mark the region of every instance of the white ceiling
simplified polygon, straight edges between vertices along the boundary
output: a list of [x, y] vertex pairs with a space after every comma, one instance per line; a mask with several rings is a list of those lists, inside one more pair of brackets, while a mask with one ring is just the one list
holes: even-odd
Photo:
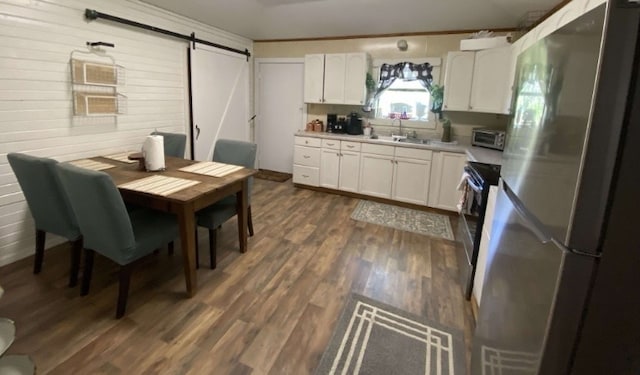
[[458, 30], [480, 30], [516, 27], [520, 19], [531, 11], [549, 10], [562, 0], [181, 0], [142, 0], [142, 1], [221, 29], [255, 40], [276, 39], [288, 39], [390, 34]]

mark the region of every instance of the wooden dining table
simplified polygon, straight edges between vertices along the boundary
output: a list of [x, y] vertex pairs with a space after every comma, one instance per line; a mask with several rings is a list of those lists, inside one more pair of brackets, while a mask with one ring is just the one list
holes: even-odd
[[[246, 252], [248, 244], [247, 232], [248, 220], [248, 178], [257, 173], [255, 169], [243, 168], [222, 177], [216, 177], [178, 170], [199, 162], [196, 161], [166, 156], [165, 161], [166, 169], [162, 171], [150, 172], [140, 169], [138, 163], [129, 163], [101, 157], [90, 158], [95, 161], [115, 165], [115, 167], [102, 170], [110, 175], [120, 192], [125, 202], [157, 210], [176, 214], [179, 226], [187, 293], [190, 298], [197, 292], [196, 258], [196, 226], [195, 215], [197, 211], [210, 205], [229, 195], [236, 194], [237, 198], [238, 228], [240, 252]], [[155, 194], [122, 188], [121, 185], [155, 175], [171, 177], [189, 180], [198, 181], [198, 183], [167, 195]]]

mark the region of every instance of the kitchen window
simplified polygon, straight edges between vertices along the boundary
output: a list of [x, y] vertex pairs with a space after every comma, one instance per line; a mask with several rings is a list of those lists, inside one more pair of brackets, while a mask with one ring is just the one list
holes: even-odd
[[[416, 60], [378, 60], [373, 63], [373, 75], [376, 80], [377, 95], [371, 98], [370, 105], [371, 109], [369, 122], [375, 125], [397, 125], [397, 119], [401, 119], [404, 128], [436, 129], [436, 115], [430, 111], [432, 103], [430, 93], [420, 81], [418, 75], [424, 73], [416, 67], [428, 63], [431, 67], [431, 84], [439, 84], [441, 59], [436, 57]], [[385, 74], [385, 68], [387, 72], [387, 80], [389, 75], [397, 77], [391, 84], [380, 83], [380, 76]], [[396, 68], [390, 72], [390, 65]], [[407, 69], [413, 64], [412, 70]]]
[[404, 120], [423, 121], [429, 121], [429, 113], [431, 94], [417, 81], [406, 81], [398, 79], [391, 84], [391, 86], [381, 93], [376, 102], [375, 117], [382, 119], [392, 119], [399, 118]]

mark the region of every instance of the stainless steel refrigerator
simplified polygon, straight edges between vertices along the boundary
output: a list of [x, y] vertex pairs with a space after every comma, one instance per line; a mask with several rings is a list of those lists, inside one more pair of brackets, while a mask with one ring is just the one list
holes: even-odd
[[552, 374], [640, 374], [640, 197], [640, 49], [638, 45], [640, 18], [639, 2], [632, 0], [610, 0], [579, 17], [528, 48], [519, 55], [513, 104], [514, 111], [508, 131], [481, 301], [472, 346], [471, 371], [473, 375]]

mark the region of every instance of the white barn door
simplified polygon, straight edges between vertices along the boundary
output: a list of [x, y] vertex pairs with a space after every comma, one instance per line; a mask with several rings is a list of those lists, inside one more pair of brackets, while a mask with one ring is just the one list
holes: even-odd
[[216, 140], [220, 138], [249, 141], [249, 121], [251, 117], [249, 111], [249, 65], [245, 56], [235, 53], [202, 45], [196, 43], [196, 49], [190, 49], [191, 71], [191, 82], [193, 117], [194, 159], [202, 161], [211, 160]]

